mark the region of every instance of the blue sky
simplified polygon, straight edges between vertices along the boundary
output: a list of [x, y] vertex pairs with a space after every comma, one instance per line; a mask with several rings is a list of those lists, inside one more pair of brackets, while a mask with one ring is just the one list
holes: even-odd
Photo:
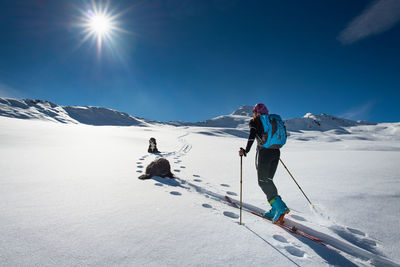
[[106, 1], [70, 0], [30, 0], [25, 1], [1, 0], [0, 17], [0, 97], [29, 98], [48, 100], [60, 105], [80, 105], [103, 106], [153, 120], [168, 121], [172, 120], [199, 121], [224, 114], [229, 114], [242, 105], [253, 105], [258, 102], [266, 103], [271, 112], [280, 114], [285, 118], [301, 117], [306, 113], [326, 113], [351, 119], [384, 122], [400, 121], [399, 101], [400, 97], [400, 0], [381, 0], [277, 1], [201, 0], [109, 1], [109, 10], [116, 16], [115, 22], [119, 30], [113, 32], [113, 42], [103, 41], [100, 51], [94, 38], [83, 42], [83, 27], [78, 25], [84, 16], [82, 11], [90, 11], [93, 4], [105, 6]]

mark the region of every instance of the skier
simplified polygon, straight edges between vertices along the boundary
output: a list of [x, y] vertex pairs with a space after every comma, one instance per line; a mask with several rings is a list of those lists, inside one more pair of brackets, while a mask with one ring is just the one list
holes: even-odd
[[[257, 139], [257, 144], [256, 165], [259, 185], [265, 194], [272, 208], [268, 211], [264, 213], [264, 216], [272, 220], [273, 223], [283, 220], [284, 215], [290, 211], [286, 205], [278, 194], [277, 189], [273, 181], [273, 178], [279, 162], [280, 156], [280, 148], [286, 141], [286, 129], [285, 129], [282, 121], [278, 115], [268, 115], [269, 111], [265, 105], [261, 103], [257, 103], [254, 107], [252, 111], [254, 115], [249, 124], [250, 132], [247, 144], [246, 149], [240, 148], [239, 152], [239, 156], [246, 156], [250, 149], [255, 139]], [[280, 120], [281, 125], [284, 130], [283, 144], [274, 144], [268, 147], [264, 144], [269, 141], [265, 139], [272, 139], [272, 137], [277, 131], [277, 122], [271, 123], [270, 122], [272, 116], [276, 116], [278, 121]], [[268, 130], [273, 133], [268, 134]]]

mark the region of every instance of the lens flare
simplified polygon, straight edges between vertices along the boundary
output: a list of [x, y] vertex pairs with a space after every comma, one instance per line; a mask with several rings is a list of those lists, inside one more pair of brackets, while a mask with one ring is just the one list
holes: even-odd
[[88, 41], [93, 40], [97, 43], [97, 50], [99, 55], [101, 54], [102, 48], [104, 44], [111, 48], [115, 48], [116, 43], [116, 39], [118, 38], [120, 33], [128, 32], [119, 27], [120, 22], [118, 20], [122, 13], [116, 13], [115, 10], [111, 10], [109, 1], [103, 3], [97, 3], [93, 0], [84, 9], [78, 8], [81, 15], [78, 19], [77, 25], [81, 29], [82, 39], [79, 46]]

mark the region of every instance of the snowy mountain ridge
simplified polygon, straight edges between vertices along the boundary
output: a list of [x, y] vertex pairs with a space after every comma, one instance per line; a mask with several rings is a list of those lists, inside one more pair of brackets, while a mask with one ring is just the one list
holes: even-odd
[[[185, 122], [173, 121], [164, 123], [140, 118], [125, 113], [102, 107], [60, 106], [48, 101], [27, 99], [21, 100], [4, 98], [0, 98], [0, 116], [23, 119], [34, 119], [65, 123], [96, 125], [121, 126], [146, 126], [160, 124], [176, 126], [180, 126], [201, 127], [204, 134], [214, 135], [227, 134], [245, 138], [248, 134], [248, 124], [252, 116], [252, 106], [242, 106], [230, 114], [220, 116], [200, 122]], [[294, 118], [285, 120], [285, 124], [287, 129], [290, 134], [297, 139], [305, 141], [312, 139], [316, 134], [313, 132], [321, 132], [318, 137], [330, 135], [328, 140], [338, 140], [337, 136], [352, 135], [354, 136], [363, 132], [359, 138], [366, 139], [364, 132], [370, 133], [371, 139], [367, 138], [369, 140], [376, 140], [382, 138], [383, 135], [386, 140], [396, 140], [400, 139], [400, 128], [399, 123], [376, 123], [361, 121], [356, 121], [340, 118], [326, 114], [316, 115], [309, 113], [300, 118]]]
[[126, 126], [143, 126], [147, 123], [143, 120], [125, 113], [101, 107], [62, 106], [53, 103], [48, 101], [27, 99], [21, 100], [2, 98], [0, 98], [0, 116], [23, 119], [34, 119], [45, 120], [64, 123], [80, 123], [92, 125], [103, 125]]
[[285, 124], [289, 131], [311, 130], [322, 131], [336, 130], [340, 133], [346, 133], [345, 127], [349, 127], [367, 125], [377, 125], [377, 123], [362, 121], [355, 121], [336, 117], [331, 115], [325, 114], [321, 114], [315, 115], [310, 113], [306, 113], [302, 118], [296, 118], [285, 120]]
[[[285, 119], [285, 124], [289, 132], [310, 131], [324, 131], [335, 130], [339, 133], [349, 133], [343, 128], [348, 127], [367, 125], [377, 125], [377, 123], [362, 121], [356, 121], [340, 118], [326, 114], [321, 114], [315, 115], [307, 112], [303, 117], [299, 118]], [[220, 116], [201, 122], [194, 123], [180, 122], [171, 122], [172, 124], [182, 126], [218, 127], [225, 128], [230, 128], [247, 129], [249, 121], [253, 115], [251, 106], [242, 106], [237, 110], [232, 113], [233, 114]]]

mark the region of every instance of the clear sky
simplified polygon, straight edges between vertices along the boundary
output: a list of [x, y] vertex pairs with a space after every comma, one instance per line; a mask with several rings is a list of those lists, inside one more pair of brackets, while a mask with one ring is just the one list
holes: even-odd
[[[153, 0], [146, 1], [118, 0], [108, 2], [81, 0], [0, 0], [0, 97], [43, 99], [62, 105], [79, 105], [102, 106], [145, 118], [162, 121], [178, 120], [187, 121], [199, 121], [224, 114], [229, 114], [242, 105], [253, 105], [258, 102], [264, 102], [271, 112], [281, 114], [284, 119], [302, 116], [306, 113], [326, 113], [351, 119], [384, 122], [400, 122], [400, 0], [323, 0], [282, 1], [276, 0], [245, 1], [235, 0]], [[97, 12], [108, 10], [108, 22], [112, 22], [99, 44], [98, 35], [86, 36], [93, 27], [82, 25]]]

